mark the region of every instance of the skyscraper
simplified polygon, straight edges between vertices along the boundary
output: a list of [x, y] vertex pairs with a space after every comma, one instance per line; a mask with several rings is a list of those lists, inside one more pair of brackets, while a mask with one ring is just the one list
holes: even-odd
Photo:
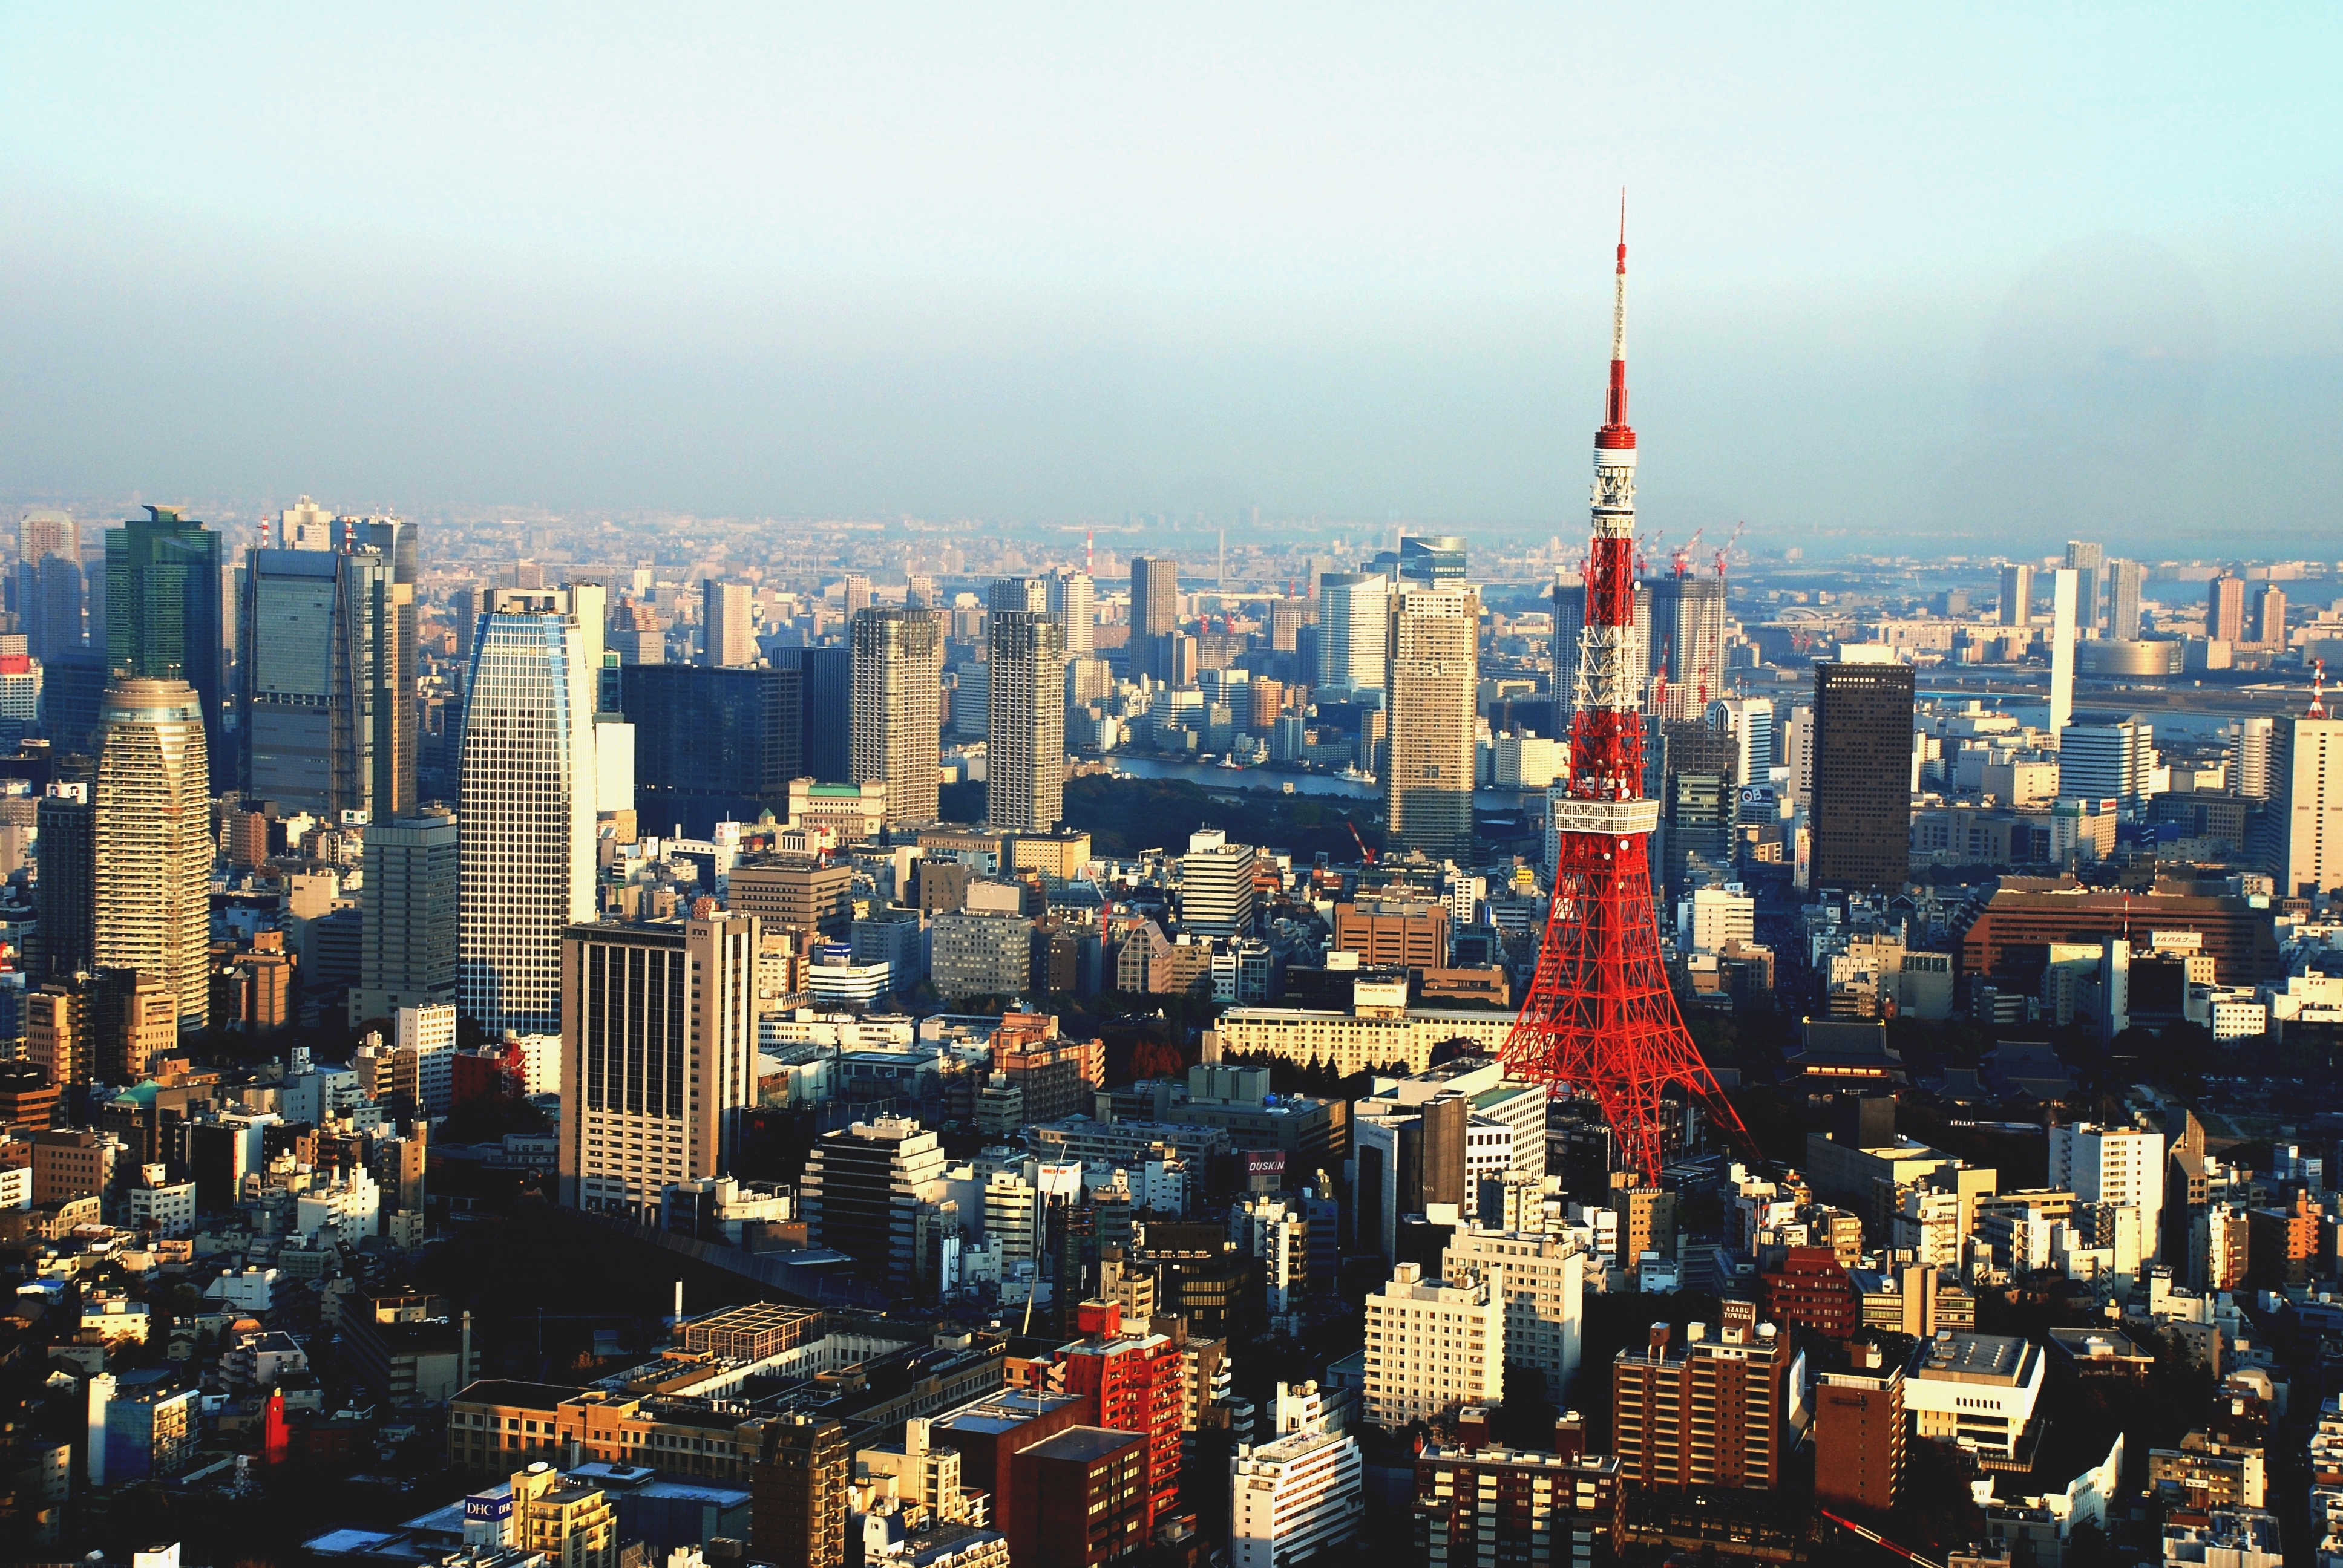
[[2266, 717], [2233, 719], [2228, 728], [2228, 780], [2231, 792], [2248, 799], [2268, 800], [2279, 793], [2278, 776], [2278, 730], [2279, 724], [2291, 721]]
[[591, 702], [578, 631], [558, 590], [492, 589], [476, 637], [460, 756], [458, 1007], [488, 1034], [553, 1032], [560, 1024], [561, 935], [569, 925], [592, 919], [594, 908], [595, 763]]
[[1701, 873], [1730, 871], [1737, 804], [1739, 742], [1733, 733], [1702, 720], [1662, 720], [1658, 740], [1659, 788], [1655, 792], [1662, 802], [1661, 864], [1664, 873], [1664, 896], [1671, 907]]
[[848, 573], [841, 579], [841, 603], [844, 613], [850, 618], [862, 609], [869, 608], [872, 601], [870, 580], [867, 575], [860, 573]]
[[38, 510], [27, 512], [19, 524], [20, 560], [34, 565], [53, 555], [78, 563], [80, 559], [79, 525], [70, 515], [57, 511]]
[[1172, 558], [1137, 556], [1131, 560], [1131, 626], [1129, 651], [1132, 678], [1143, 674], [1164, 678], [1168, 670], [1167, 647], [1170, 638], [1177, 629], [1179, 616], [1178, 564]]
[[2107, 722], [2070, 724], [2062, 737], [2059, 756], [2058, 795], [2088, 801], [2114, 799], [2127, 810], [2140, 806], [2150, 789], [2155, 759], [2153, 725], [2139, 716]]
[[718, 912], [706, 918], [630, 923], [607, 921], [572, 925], [562, 943], [562, 1123], [558, 1161], [563, 1201], [573, 1206], [643, 1216], [656, 1213], [665, 1185], [727, 1174], [739, 1141], [741, 1111], [755, 1103], [759, 922], [753, 914]]
[[848, 647], [774, 648], [771, 659], [774, 668], [797, 671], [800, 678], [799, 732], [802, 772], [822, 783], [851, 782], [852, 649]]
[[877, 606], [858, 614], [852, 622], [852, 782], [880, 781], [885, 786], [889, 824], [920, 824], [934, 820], [938, 814], [942, 627], [938, 611]]
[[418, 649], [420, 570], [420, 540], [417, 524], [390, 515], [355, 518], [352, 542], [378, 550], [391, 564], [382, 676], [383, 689], [391, 699], [379, 706], [377, 716], [376, 769], [376, 815], [404, 816], [413, 811], [418, 802], [419, 736], [415, 673]]
[[370, 545], [342, 550], [256, 548], [247, 553], [241, 594], [238, 663], [245, 790], [253, 797], [333, 820], [351, 809], [385, 821], [411, 808], [414, 787], [414, 697], [402, 631], [409, 631], [390, 554]]
[[2060, 568], [2053, 573], [2052, 614], [2048, 650], [2050, 670], [2046, 726], [2053, 749], [2058, 745], [2061, 734], [2071, 719], [2076, 655], [2077, 574], [2073, 568]]
[[712, 578], [703, 580], [704, 664], [717, 668], [752, 665], [759, 657], [750, 619], [751, 595], [747, 585], [721, 582]]
[[78, 558], [53, 551], [37, 558], [28, 555], [16, 565], [15, 591], [20, 627], [26, 638], [28, 653], [45, 666], [85, 646], [83, 620], [85, 588], [84, 569]]
[[996, 829], [1041, 832], [1054, 828], [1062, 818], [1065, 757], [1065, 658], [1063, 624], [1044, 610], [995, 608], [989, 617], [989, 658], [986, 819]]
[[457, 1002], [460, 849], [458, 819], [446, 807], [434, 807], [410, 817], [369, 823], [365, 831], [359, 976], [349, 995], [349, 1020], [353, 1027], [369, 1020], [391, 1017], [397, 1010]]
[[2208, 639], [2235, 643], [2243, 639], [2245, 629], [2245, 579], [2231, 574], [2225, 573], [2210, 580], [2208, 587], [2206, 635]]
[[2265, 649], [2276, 651], [2287, 647], [2287, 595], [2275, 582], [2262, 588], [2254, 597], [2254, 611], [2251, 640]]
[[2006, 563], [2001, 568], [1998, 616], [1999, 624], [2007, 627], [2023, 627], [2030, 623], [2034, 568], [2029, 563]]
[[1664, 712], [1657, 702], [1652, 704], [1656, 717], [1664, 719], [1695, 719], [1704, 714], [1708, 701], [1722, 692], [1727, 619], [1727, 583], [1725, 578], [1685, 571], [1666, 574], [1649, 586], [1651, 614], [1649, 636], [1666, 649], [1667, 694]]
[[35, 981], [53, 973], [70, 974], [94, 966], [95, 816], [91, 798], [93, 780], [85, 768], [78, 778], [54, 778], [36, 809], [36, 848], [38, 872], [35, 887], [37, 954], [29, 972]]
[[149, 506], [147, 518], [131, 519], [107, 532], [106, 574], [107, 662], [112, 677], [186, 681], [195, 691], [206, 733], [207, 767], [216, 767], [224, 777], [232, 769], [223, 742], [221, 589], [219, 537], [199, 522], [185, 518], [176, 508]]
[[679, 822], [689, 836], [706, 837], [719, 820], [754, 821], [764, 809], [787, 816], [789, 781], [804, 775], [802, 671], [784, 668], [727, 668], [658, 664], [620, 667], [621, 709], [636, 730], [636, 806], [648, 830], [665, 831]]
[[2281, 894], [2294, 898], [2343, 888], [2343, 720], [2318, 716], [2278, 720], [2275, 780], [2283, 789], [2284, 836], [2283, 864], [2274, 868]]
[[2100, 627], [2105, 599], [2106, 567], [2103, 546], [2097, 542], [2069, 540], [2066, 545], [2065, 567], [2077, 572], [2077, 625], [2087, 631]]
[[1820, 663], [1815, 667], [1812, 880], [1818, 887], [1898, 890], [1908, 878], [1914, 670], [1906, 665]]
[[202, 699], [188, 682], [125, 677], [110, 686], [101, 714], [101, 741], [93, 805], [92, 957], [96, 966], [137, 970], [158, 978], [176, 1000], [182, 1029], [202, 1029], [207, 1020], [209, 976], [209, 890], [213, 847]]
[[2145, 573], [2141, 563], [2128, 559], [2117, 559], [2108, 564], [2109, 636], [2113, 640], [2134, 641], [2139, 638], [2141, 601]]
[[1092, 658], [1095, 654], [1095, 586], [1089, 573], [1063, 567], [1051, 573], [1046, 582], [1047, 609], [1063, 627], [1066, 655], [1069, 660]]
[[1473, 834], [1473, 809], [1477, 720], [1479, 599], [1476, 590], [1465, 587], [1403, 585], [1393, 598], [1385, 696], [1390, 726], [1386, 775], [1387, 844], [1393, 854], [1417, 849], [1432, 859], [1470, 863]]
[[1383, 689], [1389, 651], [1391, 579], [1379, 572], [1327, 573], [1320, 577], [1317, 665], [1312, 683], [1331, 695]]

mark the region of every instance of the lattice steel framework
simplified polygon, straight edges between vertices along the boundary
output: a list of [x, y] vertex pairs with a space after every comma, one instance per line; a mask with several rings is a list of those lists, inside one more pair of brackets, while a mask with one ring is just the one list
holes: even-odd
[[1666, 1092], [1673, 1085], [1704, 1108], [1715, 1124], [1748, 1144], [1749, 1135], [1684, 1028], [1663, 965], [1650, 882], [1647, 840], [1657, 821], [1658, 803], [1643, 798], [1642, 672], [1629, 668], [1635, 600], [1634, 434], [1627, 420], [1624, 344], [1626, 257], [1623, 200], [1606, 421], [1596, 435], [1592, 529], [1567, 787], [1552, 800], [1557, 846], [1554, 893], [1536, 977], [1502, 1052], [1511, 1077], [1594, 1095], [1611, 1126], [1621, 1162], [1654, 1184], [1662, 1166]]

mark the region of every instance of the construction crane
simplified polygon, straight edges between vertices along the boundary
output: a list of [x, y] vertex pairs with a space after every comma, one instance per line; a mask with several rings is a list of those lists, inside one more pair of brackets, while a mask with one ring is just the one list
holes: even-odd
[[1346, 817], [1345, 824], [1358, 847], [1365, 865], [1372, 866], [1376, 862], [1376, 853], [1365, 845], [1355, 826]]
[[1714, 558], [1715, 573], [1719, 577], [1724, 577], [1726, 573], [1729, 554], [1747, 528], [1745, 521], [1737, 522], [1735, 529], [1724, 546], [1715, 550]]
[[1826, 1510], [1817, 1509], [1818, 1515], [1860, 1538], [1901, 1556], [1919, 1568], [1943, 1568], [1942, 1564], [1927, 1559], [1871, 1530]]
[[1681, 578], [1688, 574], [1691, 568], [1694, 551], [1704, 530], [1704, 526], [1698, 529], [1681, 546], [1671, 552], [1671, 567], [1674, 575]]

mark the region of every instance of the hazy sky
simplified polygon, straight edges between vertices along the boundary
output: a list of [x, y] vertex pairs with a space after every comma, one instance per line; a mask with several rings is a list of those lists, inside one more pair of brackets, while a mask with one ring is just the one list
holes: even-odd
[[0, 494], [18, 498], [321, 496], [340, 504], [1067, 518], [1175, 507], [1579, 528], [1603, 371], [1616, 192], [1630, 186], [1631, 361], [1647, 518], [1674, 532], [1746, 517], [1752, 542], [1841, 548], [1903, 536], [1972, 551], [2085, 532], [2143, 551], [2343, 554], [2343, 110], [2332, 80], [2343, 31], [2336, 7], [981, 7], [68, 6], [15, 4], [0, 23]]

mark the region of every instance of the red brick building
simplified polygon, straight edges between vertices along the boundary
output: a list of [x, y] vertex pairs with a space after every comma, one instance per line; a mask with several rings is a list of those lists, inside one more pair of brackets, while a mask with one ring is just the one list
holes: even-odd
[[1906, 1423], [1901, 1367], [1885, 1366], [1875, 1345], [1855, 1346], [1852, 1370], [1821, 1373], [1814, 1389], [1816, 1500], [1819, 1503], [1883, 1512], [1895, 1506], [1905, 1462]]
[[1847, 1272], [1830, 1248], [1796, 1247], [1788, 1249], [1781, 1270], [1762, 1276], [1764, 1315], [1776, 1323], [1806, 1327], [1832, 1339], [1850, 1339], [1862, 1322], [1862, 1299]]
[[1064, 1369], [1064, 1391], [1086, 1401], [1084, 1420], [1098, 1426], [1142, 1434], [1146, 1439], [1149, 1524], [1175, 1512], [1179, 1483], [1184, 1381], [1182, 1351], [1167, 1335], [1122, 1332], [1118, 1303], [1093, 1300], [1077, 1307], [1077, 1326], [1085, 1338], [1058, 1352]]
[[1147, 1545], [1151, 1532], [1146, 1441], [1137, 1433], [1084, 1425], [1071, 1427], [1016, 1452], [1013, 1467], [1012, 1513], [1008, 1534], [1011, 1562], [1022, 1568], [1088, 1568], [1132, 1557]]

